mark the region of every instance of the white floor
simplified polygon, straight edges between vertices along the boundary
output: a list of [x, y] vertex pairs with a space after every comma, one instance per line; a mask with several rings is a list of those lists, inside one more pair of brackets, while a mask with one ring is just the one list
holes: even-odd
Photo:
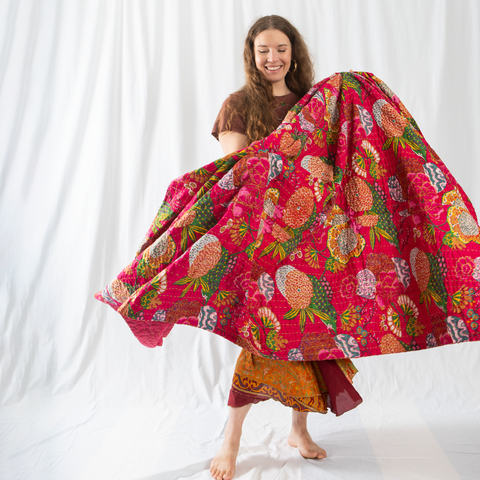
[[[228, 409], [206, 404], [195, 397], [160, 402], [148, 397], [132, 402], [108, 397], [89, 399], [81, 393], [65, 395], [30, 394], [22, 403], [2, 408], [0, 415], [0, 478], [6, 480], [148, 480], [209, 479], [209, 463], [220, 445]], [[311, 415], [309, 426], [315, 440], [328, 451], [328, 459], [306, 461], [285, 442], [289, 428], [290, 410], [272, 400], [255, 406], [247, 418], [235, 478], [247, 480], [326, 479], [398, 480], [409, 479], [449, 480], [454, 479], [480, 480], [480, 418], [478, 412], [478, 398], [460, 396], [452, 389], [443, 395], [412, 394], [410, 399], [395, 403], [397, 381], [392, 381], [390, 391], [382, 378], [383, 388], [376, 393], [373, 389], [360, 407], [338, 418], [331, 415]], [[370, 388], [368, 375], [358, 374], [356, 385], [361, 392]], [[365, 369], [369, 361], [361, 363]]]

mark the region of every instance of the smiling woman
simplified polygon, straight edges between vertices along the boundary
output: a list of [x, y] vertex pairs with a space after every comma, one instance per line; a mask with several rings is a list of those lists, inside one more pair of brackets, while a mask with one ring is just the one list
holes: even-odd
[[[292, 428], [287, 442], [294, 447], [298, 447], [303, 456], [309, 458], [325, 458], [326, 452], [313, 441], [307, 429], [306, 421], [308, 412], [326, 413], [328, 406], [337, 416], [357, 406], [362, 400], [351, 384], [356, 369], [350, 359], [318, 361], [282, 361], [263, 358], [242, 349], [235, 369], [228, 404], [231, 408], [223, 445], [211, 464], [211, 475], [217, 480], [230, 480], [234, 475], [236, 459], [240, 443], [243, 422], [252, 404], [270, 399], [274, 399], [292, 408]], [[246, 78], [246, 85], [226, 99], [216, 120], [212, 133], [220, 142], [225, 155], [231, 154], [268, 135], [278, 127], [291, 108], [306, 94], [313, 84], [313, 67], [308, 50], [302, 37], [295, 27], [282, 17], [273, 15], [258, 19], [251, 28], [245, 40], [244, 63]], [[298, 190], [286, 207], [284, 216], [292, 227], [296, 228], [303, 224], [302, 213], [309, 217], [313, 207], [313, 197], [308, 188]], [[304, 290], [294, 293], [309, 296], [306, 305], [310, 303], [312, 285], [308, 277], [285, 267], [286, 271], [282, 284], [284, 293], [291, 298], [292, 288]], [[301, 140], [296, 140], [291, 144], [283, 144], [284, 151], [295, 150]], [[278, 319], [265, 307], [264, 316], [274, 324]], [[277, 200], [272, 192], [271, 200], [273, 209]], [[298, 301], [296, 297], [292, 301], [297, 305]], [[275, 236], [283, 233], [273, 231]]]
[[245, 40], [244, 55], [245, 85], [225, 101], [216, 122], [212, 133], [221, 143], [225, 154], [242, 149], [254, 141], [264, 138], [277, 128], [286, 114], [308, 91], [314, 83], [314, 72], [311, 58], [303, 38], [295, 27], [283, 17], [273, 15], [259, 18], [250, 29]]

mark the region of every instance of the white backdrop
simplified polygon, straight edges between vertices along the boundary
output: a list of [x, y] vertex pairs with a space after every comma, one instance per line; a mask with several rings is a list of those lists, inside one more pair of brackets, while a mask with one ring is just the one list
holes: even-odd
[[[150, 351], [139, 344], [119, 315], [93, 299], [93, 293], [103, 287], [129, 262], [155, 214], [171, 179], [221, 156], [221, 148], [209, 132], [223, 99], [243, 84], [243, 40], [250, 25], [260, 16], [275, 13], [289, 18], [303, 34], [314, 57], [317, 81], [337, 71], [353, 69], [374, 72], [396, 92], [416, 119], [425, 136], [466, 191], [480, 213], [478, 134], [480, 130], [480, 0], [97, 0], [0, 0], [0, 479], [147, 479], [208, 478], [208, 464], [220, 444], [227, 413], [226, 400], [238, 347], [197, 329], [177, 325], [161, 347]], [[320, 462], [306, 461], [285, 444], [290, 412], [272, 401], [254, 408], [247, 419], [236, 479], [380, 478], [478, 478], [480, 470], [480, 345], [466, 344], [423, 352], [359, 360], [355, 385], [365, 399], [363, 406], [342, 417], [311, 415], [310, 426], [316, 440], [326, 448], [330, 458]]]

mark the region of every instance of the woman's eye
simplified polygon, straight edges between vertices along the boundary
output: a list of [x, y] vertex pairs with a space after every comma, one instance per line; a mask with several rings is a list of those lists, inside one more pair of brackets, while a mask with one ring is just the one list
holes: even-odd
[[278, 50], [279, 53], [283, 53], [287, 51], [285, 50]]
[[268, 53], [268, 51], [259, 51], [259, 53], [263, 54]]

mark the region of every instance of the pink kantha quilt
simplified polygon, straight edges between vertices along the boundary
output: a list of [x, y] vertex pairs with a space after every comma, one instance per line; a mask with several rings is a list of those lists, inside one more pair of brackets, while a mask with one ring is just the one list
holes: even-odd
[[466, 194], [424, 138], [412, 116], [391, 89], [373, 74], [362, 72], [337, 73], [315, 85], [288, 114], [274, 133], [242, 150], [182, 176], [172, 182], [164, 200], [133, 261], [95, 297], [121, 314], [139, 341], [147, 347], [159, 346], [175, 324], [186, 324], [218, 334], [255, 354], [274, 359], [298, 361], [350, 358], [410, 351], [455, 343], [480, 340], [480, 232], [475, 211]]

